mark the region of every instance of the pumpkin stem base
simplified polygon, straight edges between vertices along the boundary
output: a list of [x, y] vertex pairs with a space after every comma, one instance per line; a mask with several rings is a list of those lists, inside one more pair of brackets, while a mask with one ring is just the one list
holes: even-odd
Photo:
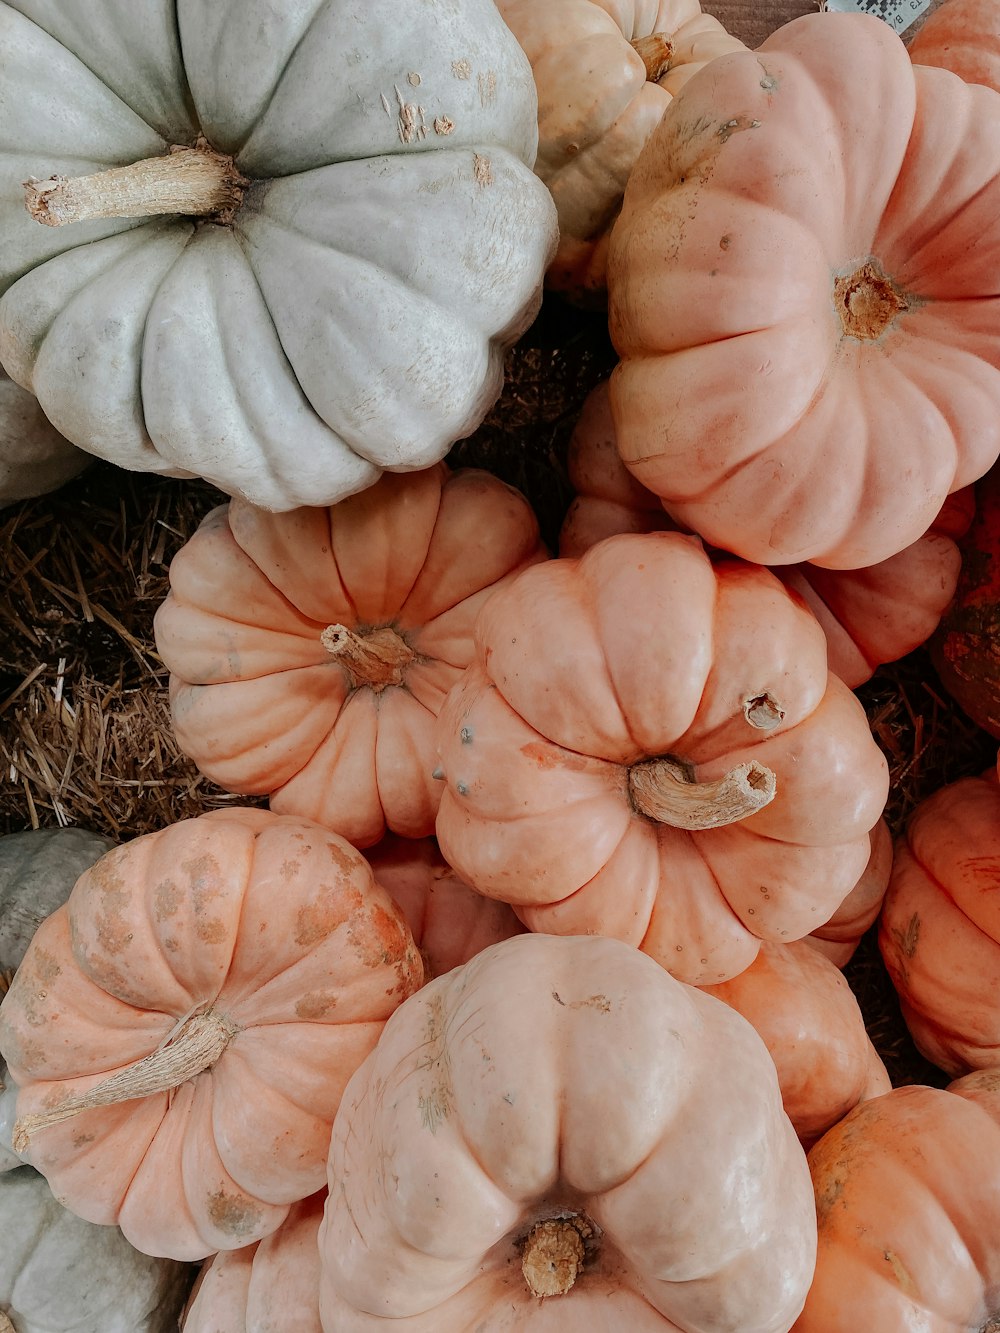
[[219, 222], [230, 222], [237, 211], [249, 181], [236, 170], [232, 157], [217, 152], [202, 141], [194, 147], [174, 146], [164, 155], [82, 177], [55, 176], [45, 180], [29, 180], [24, 183], [26, 209], [34, 220], [48, 226], [58, 227], [85, 220], [109, 217], [121, 218], [176, 215], [211, 218]]
[[639, 762], [631, 767], [628, 777], [629, 795], [636, 810], [657, 822], [690, 831], [695, 831], [726, 826], [747, 818], [771, 802], [776, 794], [776, 778], [774, 772], [755, 760], [736, 766], [718, 780], [695, 782], [683, 764], [666, 757]]
[[656, 32], [644, 37], [635, 39], [630, 44], [643, 61], [646, 68], [646, 80], [655, 83], [669, 71], [675, 48], [665, 32]]
[[0, 1309], [0, 1333], [17, 1333], [13, 1325], [8, 1316]]
[[234, 1023], [219, 1012], [210, 1009], [195, 1014], [181, 1023], [174, 1034], [154, 1052], [97, 1084], [86, 1093], [70, 1097], [51, 1110], [19, 1117], [14, 1124], [12, 1143], [16, 1152], [24, 1152], [33, 1134], [71, 1118], [87, 1110], [143, 1098], [171, 1090], [214, 1066], [238, 1031]]
[[846, 335], [859, 340], [874, 340], [881, 336], [901, 312], [909, 308], [907, 301], [875, 261], [869, 260], [850, 274], [836, 278], [834, 282], [834, 304]]
[[594, 1229], [582, 1215], [574, 1215], [547, 1219], [536, 1223], [524, 1240], [522, 1252], [522, 1271], [529, 1289], [534, 1297], [548, 1297], [566, 1294], [572, 1288], [586, 1260], [585, 1241], [593, 1237]]
[[379, 692], [388, 685], [402, 685], [406, 666], [417, 656], [397, 632], [386, 626], [360, 634], [340, 623], [326, 627], [320, 637], [322, 645], [350, 674], [353, 687], [367, 686]]

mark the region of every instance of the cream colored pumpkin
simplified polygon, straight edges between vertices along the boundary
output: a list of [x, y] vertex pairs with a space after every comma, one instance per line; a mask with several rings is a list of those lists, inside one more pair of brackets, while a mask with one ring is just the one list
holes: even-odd
[[56, 489], [84, 469], [92, 459], [64, 439], [46, 418], [34, 396], [12, 382], [0, 367], [0, 507]]

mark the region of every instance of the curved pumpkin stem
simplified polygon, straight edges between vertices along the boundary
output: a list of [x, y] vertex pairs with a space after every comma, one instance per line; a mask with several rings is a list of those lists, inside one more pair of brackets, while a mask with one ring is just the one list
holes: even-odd
[[584, 1241], [593, 1236], [593, 1228], [581, 1215], [546, 1219], [535, 1224], [525, 1240], [522, 1252], [522, 1271], [530, 1291], [534, 1297], [547, 1297], [566, 1294], [572, 1287], [585, 1263], [586, 1255]]
[[322, 645], [351, 675], [354, 688], [366, 685], [377, 691], [389, 685], [401, 685], [407, 665], [415, 658], [416, 654], [396, 631], [387, 625], [364, 634], [358, 634], [342, 624], [327, 626], [320, 636]]
[[754, 760], [737, 766], [715, 781], [694, 782], [683, 766], [672, 759], [660, 758], [637, 763], [628, 771], [629, 794], [636, 809], [655, 821], [690, 831], [722, 827], [741, 821], [770, 803], [776, 795], [776, 777], [772, 770]]
[[173, 146], [167, 154], [90, 175], [71, 178], [60, 176], [24, 182], [26, 208], [35, 221], [55, 227], [94, 218], [175, 215], [215, 218], [220, 221], [229, 221], [238, 209], [249, 181], [237, 171], [232, 157], [217, 152], [206, 145], [193, 147]]
[[636, 39], [629, 43], [643, 61], [646, 68], [647, 81], [656, 82], [669, 71], [674, 52], [674, 46], [667, 34], [663, 32], [658, 32]]
[[87, 1110], [142, 1098], [173, 1089], [212, 1067], [222, 1055], [239, 1029], [230, 1020], [215, 1010], [206, 1010], [182, 1022], [175, 1037], [149, 1055], [92, 1087], [88, 1092], [70, 1097], [50, 1110], [19, 1117], [15, 1123], [12, 1138], [13, 1147], [18, 1154], [26, 1149], [32, 1134], [71, 1118]]

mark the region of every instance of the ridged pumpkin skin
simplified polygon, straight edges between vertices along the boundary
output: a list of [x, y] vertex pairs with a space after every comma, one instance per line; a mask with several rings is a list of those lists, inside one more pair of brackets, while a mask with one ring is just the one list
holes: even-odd
[[914, 66], [889, 25], [867, 14], [805, 14], [780, 28], [755, 52], [715, 60], [684, 87], [652, 134], [631, 176], [609, 251], [609, 324], [621, 361], [611, 378], [611, 400], [622, 458], [640, 481], [661, 497], [672, 516], [714, 544], [768, 565], [810, 561], [831, 568], [864, 568], [897, 554], [927, 531], [948, 495], [982, 476], [1000, 453], [1000, 300], [994, 278], [1000, 264], [1000, 95], [941, 70]]
[[465, 884], [445, 861], [434, 839], [407, 839], [388, 836], [365, 854], [376, 880], [400, 908], [423, 960], [426, 981], [465, 963], [486, 948], [525, 930], [508, 905], [482, 896]]
[[827, 922], [804, 937], [804, 942], [821, 953], [839, 968], [844, 968], [854, 954], [862, 937], [877, 918], [888, 886], [893, 858], [892, 836], [884, 819], [880, 819], [870, 834], [871, 852], [868, 864], [857, 883]]
[[[277, 5], [268, 0], [151, 0], [139, 10], [128, 0], [86, 0], [86, 12], [57, 0], [8, 0], [0, 6], [6, 97], [0, 131], [3, 250], [0, 254], [0, 357], [12, 380], [35, 393], [46, 415], [67, 439], [128, 469], [199, 477], [271, 509], [328, 504], [373, 483], [383, 471], [429, 467], [478, 424], [502, 388], [504, 351], [534, 318], [557, 233], [554, 205], [531, 169], [537, 142], [536, 102], [529, 64], [489, 0], [401, 7], [392, 0], [313, 0]], [[170, 197], [158, 216], [90, 217], [61, 226], [42, 226], [25, 211], [22, 181], [88, 174], [170, 156], [203, 140], [245, 179], [229, 219], [195, 201], [186, 216]]]
[[922, 802], [911, 818], [905, 836], [897, 844], [890, 883], [880, 916], [879, 941], [882, 955], [900, 999], [903, 1015], [918, 1047], [927, 1058], [952, 1075], [1000, 1063], [1000, 783], [992, 775], [986, 778], [969, 778], [950, 784]]
[[726, 1003], [750, 1022], [765, 1043], [775, 1064], [784, 1108], [803, 1144], [808, 1147], [860, 1102], [891, 1090], [889, 1075], [866, 1033], [863, 1015], [846, 979], [834, 964], [803, 940], [785, 944], [764, 944], [751, 966], [730, 981], [701, 989]]
[[819, 1244], [815, 1277], [795, 1333], [994, 1333], [1000, 1316], [1000, 1073], [995, 1069], [962, 1078], [945, 1090], [921, 1086], [901, 1087], [854, 1110], [809, 1152], [818, 1214]]
[[79, 473], [92, 461], [91, 457], [64, 440], [47, 419], [33, 396], [11, 381], [0, 367], [0, 507], [54, 490]]
[[206, 1024], [222, 1034], [213, 1064], [172, 1079], [172, 1089], [89, 1109], [33, 1133], [28, 1154], [62, 1202], [90, 1221], [118, 1224], [134, 1246], [148, 1253], [189, 1260], [250, 1244], [277, 1229], [293, 1203], [321, 1187], [332, 1121], [343, 1087], [375, 1042], [387, 1015], [422, 982], [420, 961], [404, 922], [358, 852], [336, 836], [304, 820], [253, 810], [229, 810], [181, 822], [114, 849], [79, 879], [68, 902], [41, 924], [0, 1008], [0, 1049], [19, 1087], [18, 1116], [48, 1111], [163, 1047], [175, 1052]]
[[[611, 537], [577, 560], [558, 559], [525, 571], [488, 601], [476, 625], [476, 661], [449, 695], [438, 721], [439, 752], [446, 781], [436, 827], [445, 859], [479, 892], [511, 903], [530, 929], [556, 934], [605, 934], [639, 945], [676, 976], [697, 985], [727, 980], [752, 963], [762, 938], [779, 942], [799, 938], [829, 919], [863, 874], [871, 853], [869, 833], [884, 809], [887, 768], [858, 701], [827, 668], [825, 636], [813, 617], [768, 571], [733, 560], [712, 564], [698, 539], [671, 533]], [[666, 757], [694, 781], [679, 781], [678, 800], [701, 802], [705, 786], [745, 764], [765, 766], [775, 775], [775, 799], [744, 818], [693, 830], [651, 814], [636, 789]]]
[[[620, 208], [626, 181], [642, 147], [677, 90], [711, 58], [744, 48], [713, 16], [701, 12], [699, 0], [544, 0], [499, 0], [498, 9], [530, 60], [538, 93], [539, 141], [535, 169], [552, 194], [559, 216], [560, 243], [546, 276], [547, 285], [586, 305], [605, 302], [607, 245], [611, 226]], [[657, 68], [649, 68], [633, 45], [655, 34], [666, 39]]]
[[[955, 592], [962, 560], [956, 540], [969, 528], [975, 508], [972, 487], [949, 496], [927, 533], [898, 554], [867, 569], [837, 571], [807, 563], [774, 569], [777, 577], [803, 597], [827, 634], [829, 668], [853, 689], [870, 678], [877, 666], [895, 661], [929, 640]], [[560, 555], [579, 556], [597, 541], [617, 532], [648, 532], [675, 528], [658, 498], [633, 477], [620, 458], [607, 388], [604, 382], [588, 396], [570, 442], [567, 469], [577, 494], [566, 516], [559, 538]]]
[[915, 64], [935, 66], [950, 70], [968, 82], [985, 85], [1000, 92], [1000, 13], [994, 0], [946, 0], [926, 20], [909, 46], [910, 56]]
[[[349, 1086], [335, 1125], [329, 1165], [330, 1191], [320, 1235], [322, 1320], [326, 1333], [454, 1333], [575, 1329], [603, 1332], [697, 1329], [702, 1333], [783, 1333], [800, 1311], [812, 1270], [815, 1221], [804, 1156], [781, 1106], [773, 1066], [753, 1029], [726, 1006], [675, 981], [641, 954], [616, 941], [523, 936], [500, 943], [413, 996], [387, 1025], [379, 1045]], [[570, 1288], [538, 1301], [523, 1276], [535, 1223], [569, 1213], [591, 1226], [583, 1268]]]
[[317, 1240], [326, 1194], [323, 1190], [294, 1205], [278, 1230], [257, 1244], [214, 1256], [202, 1267], [181, 1326], [183, 1333], [322, 1333], [319, 1315], [319, 1256]]
[[[172, 719], [179, 744], [207, 776], [233, 792], [271, 795], [271, 809], [314, 819], [361, 847], [373, 845], [387, 829], [410, 838], [432, 834], [441, 787], [434, 779], [434, 721], [444, 696], [472, 658], [472, 624], [483, 600], [509, 573], [546, 556], [533, 512], [521, 494], [483, 471], [450, 472], [441, 465], [417, 474], [384, 476], [376, 486], [329, 509], [302, 509], [276, 516], [237, 500], [210, 515], [170, 565], [171, 591], [154, 620], [157, 647], [171, 674]], [[387, 684], [377, 662], [353, 667], [323, 644], [323, 631], [342, 625], [368, 643], [385, 634], [399, 669]]]

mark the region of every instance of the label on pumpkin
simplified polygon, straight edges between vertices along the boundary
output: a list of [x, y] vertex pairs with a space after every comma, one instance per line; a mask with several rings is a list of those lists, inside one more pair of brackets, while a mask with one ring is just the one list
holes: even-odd
[[829, 11], [867, 14], [880, 18], [890, 25], [898, 33], [903, 33], [930, 5], [932, 0], [827, 0], [821, 7]]

